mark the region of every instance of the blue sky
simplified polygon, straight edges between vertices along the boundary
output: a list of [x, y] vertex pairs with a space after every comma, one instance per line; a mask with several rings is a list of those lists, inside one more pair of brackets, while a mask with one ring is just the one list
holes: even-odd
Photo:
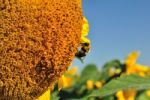
[[129, 53], [136, 50], [141, 52], [141, 55], [138, 61], [138, 63], [139, 63], [150, 66], [150, 0], [83, 0], [83, 8], [84, 14], [87, 18], [89, 20], [90, 26], [90, 30], [89, 37], [91, 40], [92, 44], [92, 48], [90, 53], [86, 58], [85, 57], [84, 64], [80, 63], [80, 61], [76, 60], [75, 59], [73, 65], [78, 66], [82, 69], [85, 64], [90, 63], [94, 63], [99, 67], [103, 65], [104, 63], [113, 59], [119, 59], [123, 60], [126, 56]]

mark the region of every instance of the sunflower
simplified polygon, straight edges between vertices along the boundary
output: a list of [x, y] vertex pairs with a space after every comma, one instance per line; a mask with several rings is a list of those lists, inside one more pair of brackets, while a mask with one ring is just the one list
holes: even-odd
[[132, 52], [132, 53], [127, 56], [129, 57], [127, 57], [125, 62], [126, 68], [126, 72], [124, 73], [129, 74], [137, 74], [141, 76], [145, 76], [145, 73], [146, 75], [149, 71], [150, 70], [148, 66], [141, 65], [136, 63], [137, 59], [139, 55], [139, 53], [137, 52]]
[[[133, 74], [137, 74], [143, 77], [148, 73], [150, 69], [149, 68], [148, 66], [141, 65], [136, 63], [137, 61], [138, 56], [139, 58], [139, 52], [133, 52], [131, 53], [130, 53], [127, 57], [125, 61], [125, 64], [126, 70], [124, 74], [126, 75]], [[122, 90], [117, 92], [116, 95], [118, 100], [134, 100], [136, 95], [136, 91], [137, 92], [135, 89], [132, 89], [128, 90]]]
[[[35, 99], [45, 92], [48, 89], [51, 90], [53, 86], [57, 81], [60, 76], [67, 70], [74, 57], [80, 42], [82, 26], [83, 22], [83, 18], [81, 6], [81, 0], [0, 0], [0, 44], [0, 77], [1, 75], [0, 82], [0, 97], [7, 97], [6, 99], [10, 98], [14, 100], [21, 99], [26, 100]], [[50, 92], [46, 92], [48, 94]]]

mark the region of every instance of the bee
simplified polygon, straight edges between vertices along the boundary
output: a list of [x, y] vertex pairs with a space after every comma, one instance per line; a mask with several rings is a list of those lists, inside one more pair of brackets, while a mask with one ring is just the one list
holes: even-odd
[[84, 17], [83, 20], [83, 22], [81, 34], [81, 40], [77, 53], [75, 55], [82, 63], [84, 58], [89, 52], [91, 47], [90, 42], [90, 40], [86, 37], [88, 36], [89, 28], [88, 20]]
[[86, 58], [86, 56], [90, 51], [91, 46], [90, 43], [81, 43], [76, 54], [74, 55], [80, 60], [81, 60], [82, 63], [85, 56]]

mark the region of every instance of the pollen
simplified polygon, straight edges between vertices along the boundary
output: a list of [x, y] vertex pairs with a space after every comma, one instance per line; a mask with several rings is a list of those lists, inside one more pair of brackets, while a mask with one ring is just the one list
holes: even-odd
[[74, 57], [80, 42], [81, 33], [82, 25], [82, 19], [83, 19], [81, 6], [77, 0], [0, 0], [0, 97], [3, 97], [7, 99], [11, 98], [11, 100], [32, 100], [38, 97], [45, 92], [48, 88], [52, 88], [54, 84], [58, 79], [66, 70], [71, 63]]

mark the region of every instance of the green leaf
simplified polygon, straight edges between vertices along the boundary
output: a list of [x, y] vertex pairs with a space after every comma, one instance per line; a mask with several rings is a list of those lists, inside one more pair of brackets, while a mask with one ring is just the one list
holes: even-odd
[[91, 80], [96, 81], [100, 76], [100, 74], [95, 64], [91, 64], [87, 65], [84, 69], [81, 74], [81, 78], [80, 81], [81, 83], [85, 83], [87, 80]]
[[114, 95], [111, 95], [107, 96], [101, 99], [104, 100], [115, 100], [115, 96]]
[[91, 80], [96, 81], [98, 80], [100, 76], [100, 71], [99, 73], [98, 69], [95, 64], [88, 64], [83, 70], [81, 74], [80, 79], [77, 80], [76, 83], [72, 88], [73, 91], [68, 92], [70, 91], [63, 89], [65, 91], [61, 94], [66, 95], [64, 94], [71, 95], [71, 94], [76, 95], [71, 98], [66, 97], [65, 100], [69, 100], [76, 99], [87, 100], [83, 98], [86, 96], [88, 96], [90, 91], [87, 91], [86, 86], [86, 84], [87, 80]]
[[54, 91], [51, 93], [51, 97], [50, 95], [51, 99], [49, 100], [59, 100], [59, 98], [60, 98], [58, 94], [60, 92], [56, 91]]
[[107, 62], [103, 67], [103, 69], [109, 69], [111, 67], [119, 67], [121, 64], [122, 63], [118, 60], [114, 60]]
[[118, 60], [113, 60], [108, 62], [103, 66], [100, 79], [103, 80], [108, 80], [106, 79], [110, 78], [109, 73], [109, 71], [111, 68], [118, 69], [118, 68], [123, 69], [122, 67], [123, 67], [120, 61]]
[[149, 98], [146, 94], [146, 90], [145, 92], [143, 92], [136, 97], [136, 100], [150, 100], [150, 96]]
[[137, 90], [149, 89], [150, 87], [150, 78], [147, 77], [143, 78], [145, 77], [141, 77], [137, 75], [130, 75], [126, 76], [122, 76], [119, 78], [115, 79], [111, 81], [105, 85], [101, 89], [97, 90], [94, 90], [89, 96], [89, 97], [91, 96], [95, 96], [102, 97], [110, 95], [115, 93], [120, 90], [123, 90], [133, 88]]

